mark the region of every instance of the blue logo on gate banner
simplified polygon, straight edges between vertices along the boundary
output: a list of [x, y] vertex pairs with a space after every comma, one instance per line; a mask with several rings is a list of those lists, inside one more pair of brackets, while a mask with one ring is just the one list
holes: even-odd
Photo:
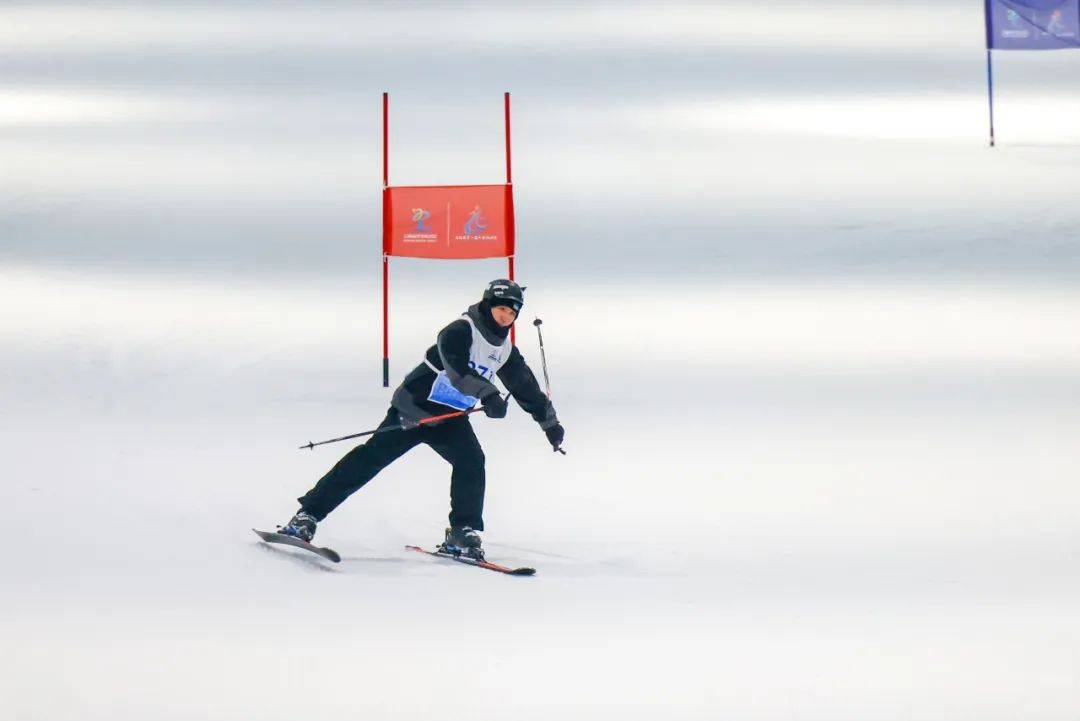
[[480, 235], [488, 228], [487, 224], [482, 215], [482, 210], [478, 204], [474, 208], [464, 226], [464, 230], [463, 234], [466, 236]]
[[412, 221], [417, 223], [416, 232], [430, 232], [432, 229], [424, 224], [431, 216], [430, 212], [421, 208], [416, 208], [411, 210], [412, 214]]

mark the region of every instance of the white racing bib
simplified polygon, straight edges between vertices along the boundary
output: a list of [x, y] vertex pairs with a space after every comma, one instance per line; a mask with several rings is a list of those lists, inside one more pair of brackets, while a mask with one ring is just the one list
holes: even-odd
[[[509, 358], [512, 348], [509, 335], [500, 345], [494, 345], [488, 342], [467, 314], [463, 314], [463, 318], [468, 322], [472, 332], [472, 342], [470, 350], [469, 367], [486, 380], [493, 381], [495, 374]], [[458, 410], [470, 410], [479, 402], [478, 398], [463, 393], [453, 386], [445, 371], [437, 371], [428, 400], [452, 407]]]

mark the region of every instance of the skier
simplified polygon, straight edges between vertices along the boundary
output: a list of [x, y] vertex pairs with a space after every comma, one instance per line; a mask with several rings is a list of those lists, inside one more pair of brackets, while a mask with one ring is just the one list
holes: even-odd
[[497, 375], [521, 407], [537, 421], [554, 450], [559, 450], [565, 434], [552, 405], [516, 346], [512, 345], [508, 334], [524, 303], [523, 288], [511, 280], [501, 279], [490, 282], [480, 301], [439, 332], [436, 343], [427, 350], [424, 361], [411, 371], [393, 394], [389, 410], [379, 427], [397, 429], [378, 433], [346, 455], [299, 500], [301, 508], [279, 532], [310, 542], [319, 522], [388, 465], [418, 444], [425, 443], [452, 465], [450, 524], [439, 550], [484, 560], [480, 532], [485, 529], [482, 515], [485, 487], [485, 457], [466, 414], [435, 423], [419, 425], [419, 419], [472, 409], [479, 402], [488, 418], [505, 418], [507, 403], [492, 380]]

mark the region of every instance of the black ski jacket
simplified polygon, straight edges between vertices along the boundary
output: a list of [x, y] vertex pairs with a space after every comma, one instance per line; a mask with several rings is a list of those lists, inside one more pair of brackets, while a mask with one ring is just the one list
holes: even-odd
[[[440, 370], [446, 370], [448, 378], [458, 391], [482, 399], [501, 392], [495, 385], [482, 377], [468, 365], [472, 343], [472, 329], [464, 317], [452, 322], [439, 332], [436, 343], [426, 351], [425, 360], [413, 369], [394, 392], [391, 404], [406, 418], [415, 421], [422, 418], [453, 412], [453, 408], [427, 400], [437, 375], [428, 364]], [[520, 406], [545, 430], [559, 423], [553, 406], [542, 390], [519, 349], [514, 346], [507, 360], [496, 374]], [[509, 331], [495, 323], [486, 304], [482, 302], [469, 307], [467, 313], [487, 340], [496, 345], [502, 343]]]

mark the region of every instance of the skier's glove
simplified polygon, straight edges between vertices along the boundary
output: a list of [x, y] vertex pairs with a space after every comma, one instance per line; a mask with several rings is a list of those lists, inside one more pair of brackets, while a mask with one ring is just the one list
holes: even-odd
[[507, 403], [499, 393], [492, 393], [483, 399], [482, 406], [486, 415], [491, 418], [504, 418], [507, 414]]
[[558, 450], [564, 440], [565, 434], [565, 430], [561, 424], [557, 424], [548, 428], [544, 431], [554, 450]]

